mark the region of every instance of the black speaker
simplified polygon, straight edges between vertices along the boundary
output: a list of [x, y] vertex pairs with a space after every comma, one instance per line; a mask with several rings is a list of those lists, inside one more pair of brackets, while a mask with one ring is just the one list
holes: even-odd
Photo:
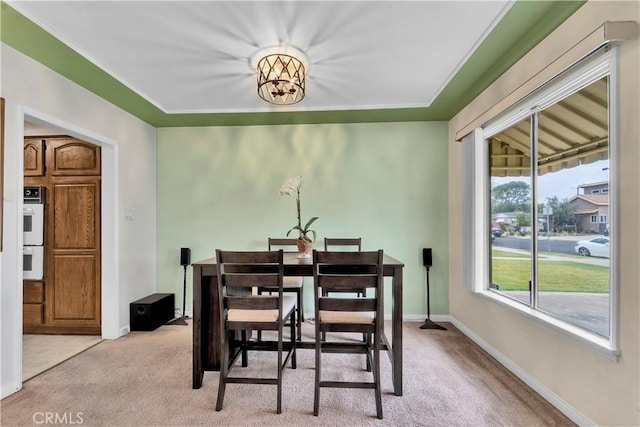
[[174, 318], [175, 297], [173, 293], [156, 293], [136, 301], [130, 304], [130, 326], [132, 331], [152, 331]]
[[423, 248], [423, 265], [427, 267], [431, 267], [432, 265], [432, 249], [430, 248]]
[[186, 266], [190, 265], [190, 249], [188, 248], [181, 248], [180, 257], [180, 263], [182, 266]]

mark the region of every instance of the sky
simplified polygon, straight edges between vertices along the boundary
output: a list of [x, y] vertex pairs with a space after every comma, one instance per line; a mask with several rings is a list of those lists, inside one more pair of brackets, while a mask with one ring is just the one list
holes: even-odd
[[[596, 162], [547, 174], [538, 177], [538, 199], [539, 203], [543, 203], [550, 197], [557, 196], [559, 200], [568, 199], [577, 194], [577, 189], [578, 185], [605, 181], [609, 180], [609, 160], [602, 160]], [[498, 185], [513, 181], [523, 181], [530, 184], [530, 180], [525, 178], [517, 177], [492, 177], [491, 182], [492, 188]]]

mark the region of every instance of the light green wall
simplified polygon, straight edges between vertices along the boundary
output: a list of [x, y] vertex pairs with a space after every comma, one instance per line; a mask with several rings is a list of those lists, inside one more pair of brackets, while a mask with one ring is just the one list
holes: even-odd
[[[179, 247], [191, 247], [193, 261], [211, 257], [216, 248], [257, 250], [266, 249], [266, 237], [282, 237], [296, 222], [295, 198], [278, 194], [281, 183], [291, 176], [302, 175], [304, 180], [301, 197], [303, 223], [313, 216], [320, 216], [313, 228], [319, 233], [315, 248], [321, 248], [323, 237], [362, 236], [364, 250], [382, 249], [404, 263], [404, 315], [422, 315], [426, 312], [425, 293], [425, 272], [421, 258], [421, 247], [434, 248], [434, 266], [431, 270], [431, 314], [448, 314], [448, 275], [447, 122], [410, 122], [405, 123], [283, 125], [277, 126], [158, 128], [157, 166], [158, 180], [158, 288], [160, 292], [175, 292], [177, 306], [182, 304], [182, 269], [179, 264]], [[306, 279], [305, 312], [312, 312], [312, 280]], [[191, 310], [191, 269], [189, 269], [187, 288], [187, 311]]]

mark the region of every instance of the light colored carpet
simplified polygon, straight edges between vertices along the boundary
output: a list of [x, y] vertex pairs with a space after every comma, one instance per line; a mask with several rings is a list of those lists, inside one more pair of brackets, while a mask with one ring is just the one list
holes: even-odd
[[[384, 421], [376, 420], [373, 390], [322, 389], [320, 417], [313, 417], [314, 350], [298, 350], [298, 369], [287, 369], [284, 377], [283, 414], [275, 414], [275, 386], [229, 384], [227, 388], [223, 411], [214, 412], [218, 380], [218, 372], [206, 372], [202, 389], [192, 390], [191, 326], [164, 326], [152, 332], [135, 332], [116, 340], [106, 340], [24, 384], [23, 390], [3, 400], [0, 422], [3, 426], [20, 426], [42, 424], [42, 413], [49, 412], [87, 426], [158, 426], [225, 425], [299, 425], [488, 426], [572, 426], [572, 422], [483, 351], [449, 323], [446, 331], [419, 329], [420, 323], [404, 323], [404, 396], [393, 396], [389, 360], [384, 356], [382, 368]], [[323, 378], [355, 378], [365, 375], [363, 356], [330, 354], [323, 357]], [[250, 353], [250, 371], [260, 371], [275, 368], [275, 353]], [[312, 337], [313, 327], [306, 322], [303, 329], [305, 340]]]
[[23, 381], [26, 381], [93, 346], [101, 341], [101, 336], [71, 335], [49, 335], [25, 334], [23, 337]]

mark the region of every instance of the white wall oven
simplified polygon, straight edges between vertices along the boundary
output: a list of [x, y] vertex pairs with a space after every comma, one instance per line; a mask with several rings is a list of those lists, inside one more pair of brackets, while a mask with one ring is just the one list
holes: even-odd
[[44, 242], [45, 188], [41, 186], [24, 186], [23, 224], [23, 278], [26, 280], [42, 280], [44, 275]]

